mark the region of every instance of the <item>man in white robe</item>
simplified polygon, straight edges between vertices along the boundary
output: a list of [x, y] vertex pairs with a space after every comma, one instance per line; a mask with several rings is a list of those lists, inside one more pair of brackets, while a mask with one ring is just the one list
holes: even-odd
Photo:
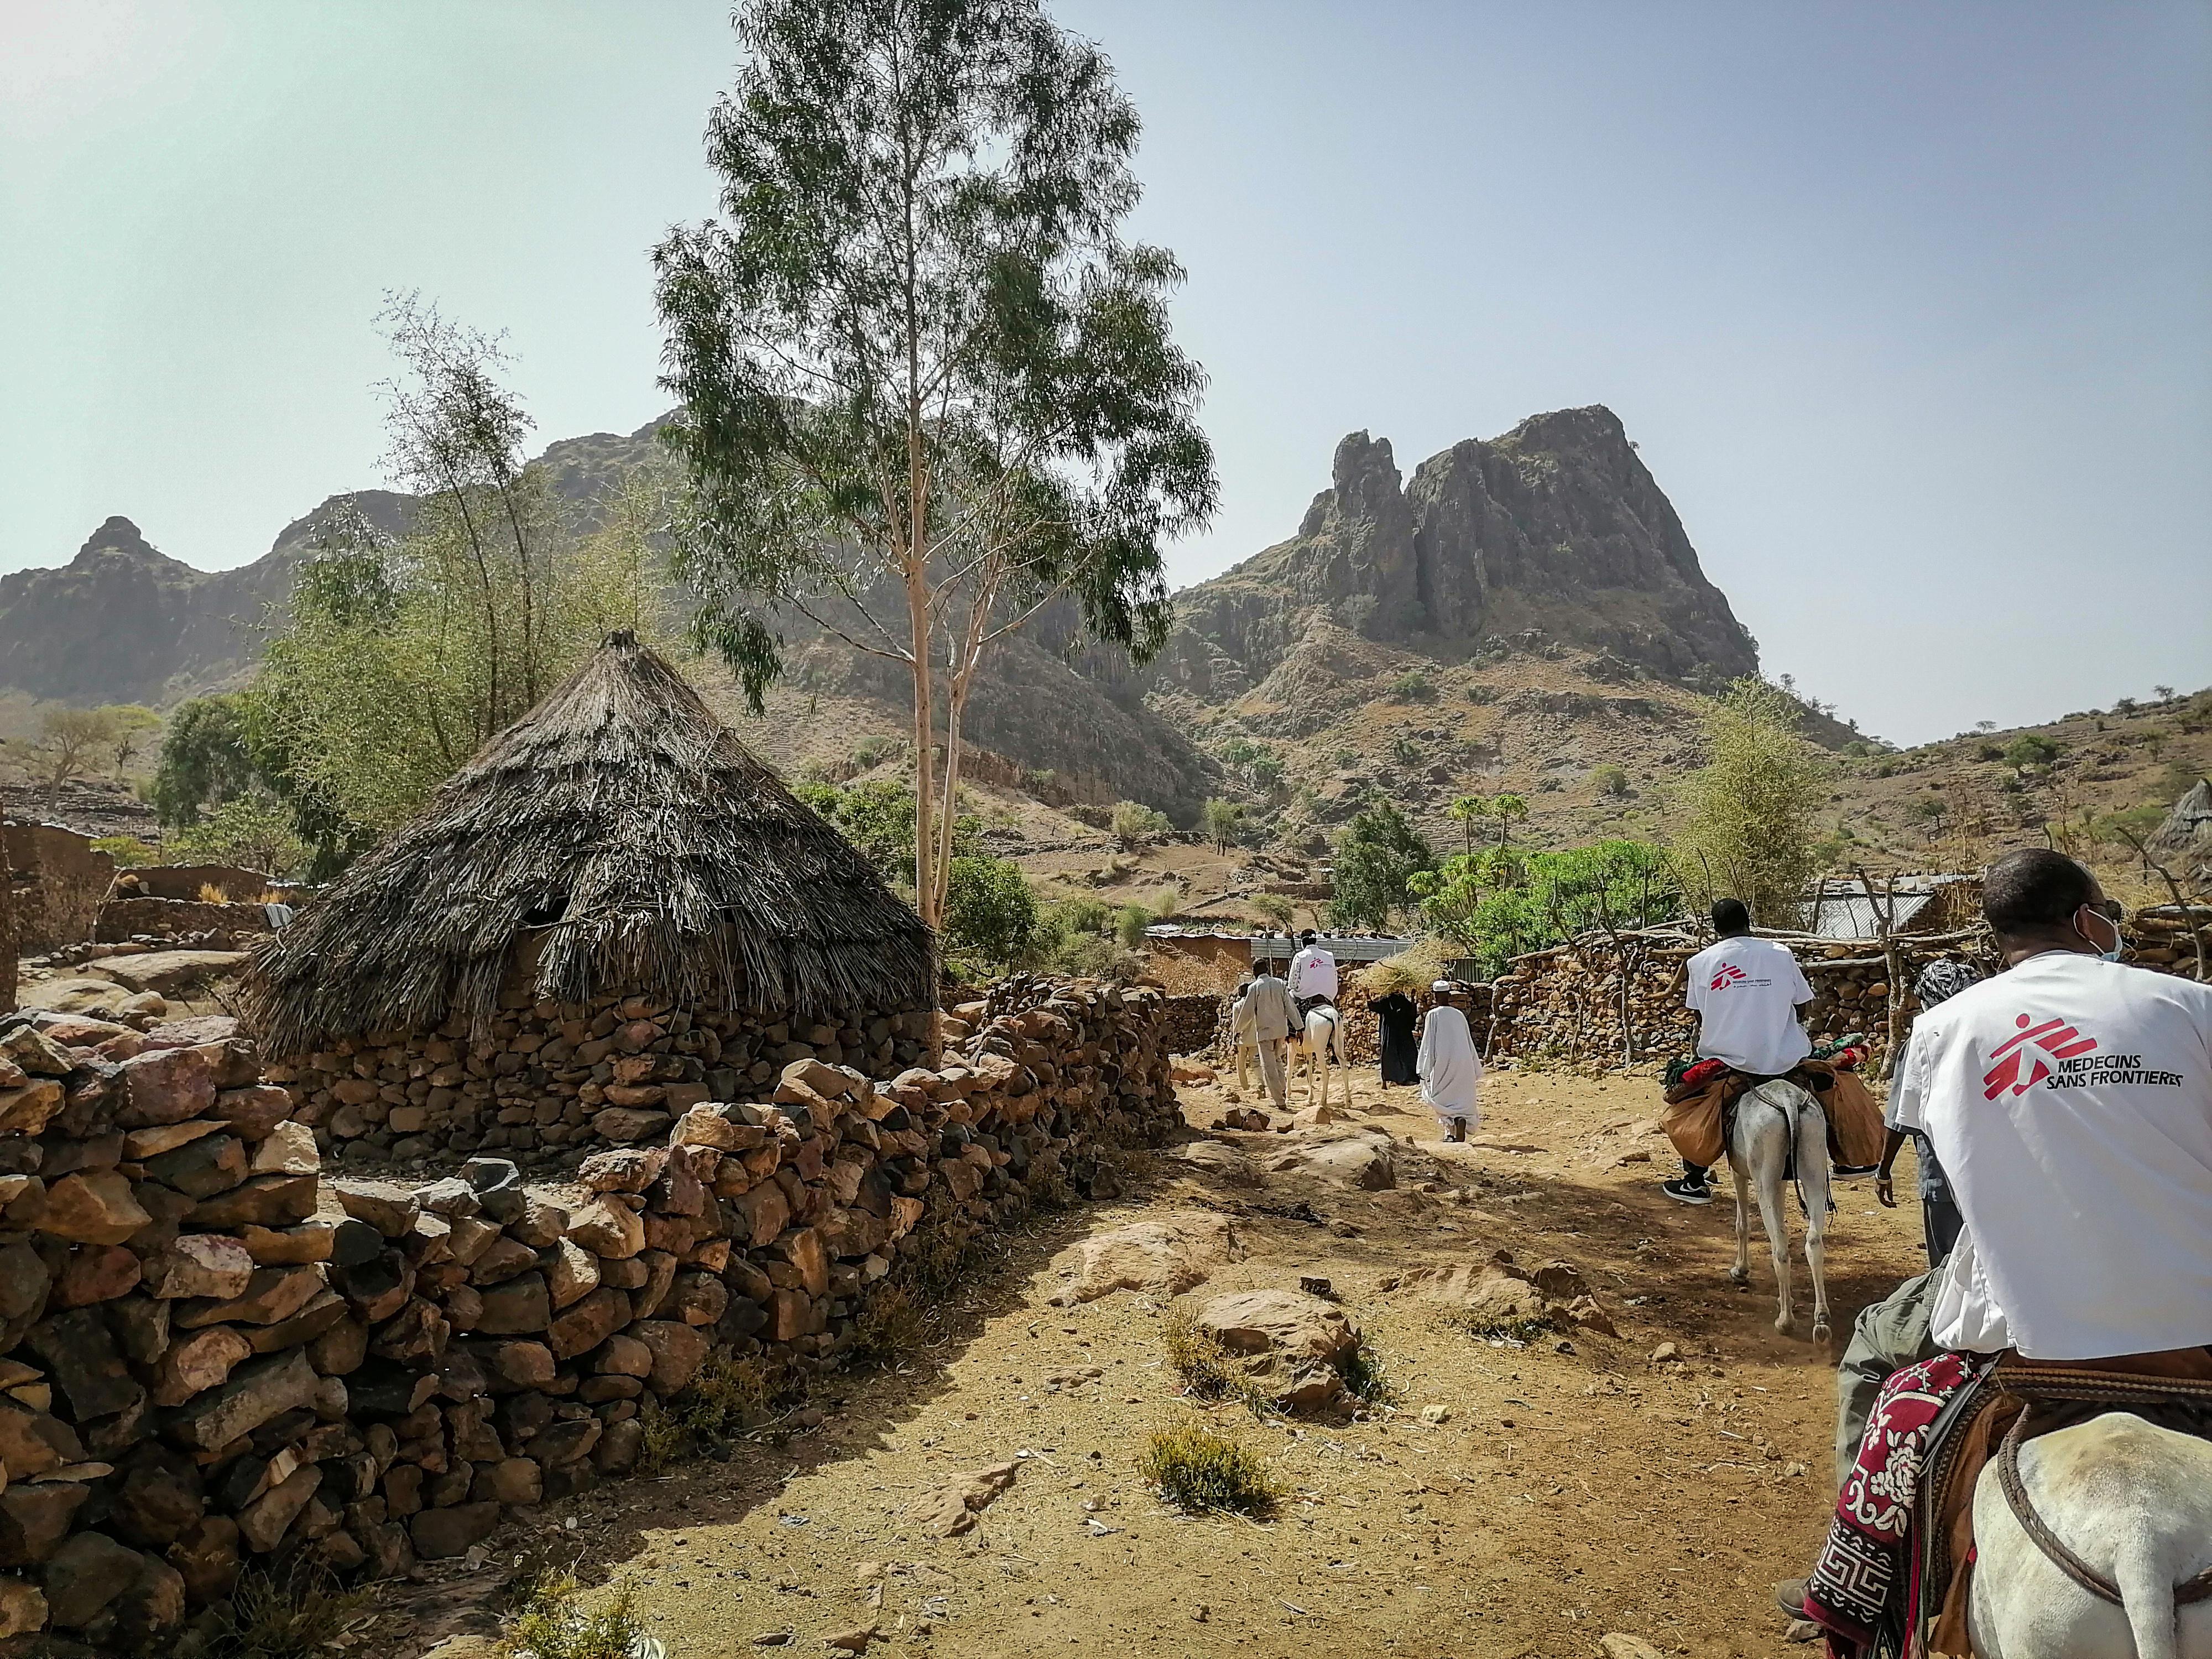
[[1417, 1065], [1421, 1098], [1435, 1111], [1449, 1140], [1463, 1143], [1480, 1122], [1478, 1097], [1483, 1069], [1465, 1013], [1456, 1004], [1452, 982], [1440, 980], [1431, 988], [1438, 1000], [1424, 1021]]

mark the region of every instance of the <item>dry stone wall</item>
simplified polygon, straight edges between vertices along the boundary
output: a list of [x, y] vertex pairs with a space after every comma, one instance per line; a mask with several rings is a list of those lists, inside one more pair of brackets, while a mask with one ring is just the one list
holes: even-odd
[[629, 1472], [641, 1450], [644, 1414], [684, 1387], [714, 1354], [820, 1369], [851, 1346], [866, 1297], [912, 1256], [946, 1249], [1015, 1218], [1037, 1197], [1111, 1190], [1110, 1149], [1162, 1140], [1176, 1119], [1158, 994], [1077, 981], [1026, 981], [1018, 995], [959, 1010], [943, 1057], [884, 1081], [810, 1056], [783, 1061], [744, 1100], [691, 1103], [657, 1137], [587, 1156], [572, 1188], [530, 1188], [509, 1159], [478, 1156], [422, 1187], [325, 1176], [315, 1137], [228, 1020], [185, 1021], [143, 1033], [94, 1020], [37, 1015], [0, 1029], [0, 1638], [52, 1630], [104, 1652], [145, 1651], [228, 1594], [245, 1565], [304, 1558], [342, 1571], [387, 1576], [483, 1540], [509, 1507], [565, 1495]]
[[412, 1160], [483, 1152], [520, 1153], [664, 1140], [677, 1116], [701, 1101], [736, 1099], [774, 1086], [783, 1067], [802, 1060], [852, 1067], [874, 1080], [887, 1079], [926, 1057], [936, 1015], [929, 1009], [817, 1021], [719, 1010], [690, 1011], [647, 999], [606, 996], [585, 1006], [544, 1002], [506, 1007], [489, 1035], [473, 1039], [461, 1021], [432, 1033], [377, 1032], [270, 1066], [267, 1076], [292, 1091], [296, 1120], [313, 1127], [322, 1150], [347, 1161]]

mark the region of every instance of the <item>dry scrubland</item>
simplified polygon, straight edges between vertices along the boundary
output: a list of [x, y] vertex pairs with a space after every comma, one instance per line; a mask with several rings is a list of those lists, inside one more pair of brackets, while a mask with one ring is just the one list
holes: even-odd
[[[504, 1534], [483, 1561], [426, 1568], [430, 1583], [383, 1590], [368, 1643], [400, 1653], [482, 1650], [518, 1559], [580, 1558], [588, 1579], [631, 1582], [647, 1630], [683, 1658], [787, 1647], [818, 1653], [836, 1636], [879, 1655], [1594, 1655], [1611, 1633], [1640, 1637], [1662, 1655], [1746, 1656], [1789, 1652], [1766, 1587], [1802, 1569], [1831, 1498], [1832, 1371], [1806, 1343], [1778, 1338], [1765, 1260], [1750, 1293], [1728, 1290], [1729, 1212], [1674, 1206], [1652, 1184], [1667, 1168], [1647, 1079], [1494, 1073], [1475, 1145], [1444, 1148], [1408, 1091], [1383, 1091], [1365, 1073], [1347, 1129], [1384, 1127], [1395, 1137], [1395, 1188], [1369, 1192], [1304, 1174], [1202, 1170], [1182, 1150], [1133, 1158], [1122, 1200], [1065, 1212], [1001, 1239], [896, 1370], [841, 1376], [758, 1443], [556, 1505]], [[1227, 1290], [1294, 1288], [1319, 1275], [1384, 1358], [1396, 1401], [1364, 1415], [1260, 1419], [1239, 1404], [1194, 1407], [1164, 1360], [1169, 1316]], [[1578, 1268], [1620, 1335], [1574, 1324], [1516, 1348], [1472, 1336], [1445, 1307], [1382, 1285], [1416, 1269], [1481, 1263], [1500, 1249], [1529, 1268], [1559, 1259]], [[1197, 1211], [1226, 1218], [1241, 1252], [1186, 1295], [1127, 1290], [1061, 1307], [1070, 1247], [1130, 1222]], [[1147, 1489], [1136, 1468], [1151, 1430], [1199, 1416], [1254, 1447], [1286, 1495], [1268, 1521], [1179, 1516]], [[1839, 1323], [1917, 1267], [1917, 1212], [1877, 1210], [1866, 1182], [1843, 1188], [1829, 1255]], [[963, 1536], [933, 1536], [924, 1518], [963, 1477], [1010, 1462], [1013, 1476]], [[1262, 1164], [1312, 1137], [1229, 1133], [1206, 1137]], [[1203, 1127], [1229, 1105], [1220, 1086], [1183, 1086], [1185, 1117]]]

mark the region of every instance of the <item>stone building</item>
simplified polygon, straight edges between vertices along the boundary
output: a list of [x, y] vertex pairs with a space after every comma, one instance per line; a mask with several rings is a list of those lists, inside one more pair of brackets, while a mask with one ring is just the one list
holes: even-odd
[[928, 932], [863, 858], [750, 754], [669, 665], [626, 633], [615, 634], [584, 667], [447, 781], [421, 814], [362, 860], [258, 950], [245, 988], [246, 1014], [305, 1121], [343, 1157], [534, 1150], [665, 1139], [672, 1118], [699, 1101], [748, 1099], [794, 1060], [817, 1059], [884, 1079], [933, 1054], [934, 956]]

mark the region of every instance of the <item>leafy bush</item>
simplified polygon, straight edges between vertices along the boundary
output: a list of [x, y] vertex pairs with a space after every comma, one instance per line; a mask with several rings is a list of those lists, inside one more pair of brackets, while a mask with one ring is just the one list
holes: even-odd
[[2012, 741], [2003, 750], [2002, 758], [2017, 769], [2049, 765], [2057, 758], [2061, 751], [2055, 743], [2039, 733], [2025, 733]]
[[507, 1659], [627, 1659], [644, 1633], [642, 1620], [636, 1611], [635, 1586], [628, 1577], [618, 1581], [609, 1596], [592, 1607], [581, 1606], [582, 1585], [565, 1573], [547, 1573], [530, 1588], [520, 1610], [503, 1630], [498, 1650]]
[[145, 866], [160, 861], [160, 851], [154, 845], [137, 837], [126, 835], [96, 837], [91, 843], [92, 850], [107, 854], [119, 867]]
[[295, 816], [270, 797], [252, 793], [223, 803], [191, 824], [172, 832], [166, 847], [167, 860], [172, 863], [217, 863], [240, 866], [279, 877], [296, 875], [307, 862], [308, 849], [296, 833]]
[[1248, 901], [1248, 907], [1264, 920], [1278, 927], [1287, 928], [1294, 918], [1295, 908], [1291, 900], [1285, 895], [1263, 892], [1254, 896]]
[[1164, 813], [1137, 802], [1124, 800], [1114, 806], [1110, 822], [1111, 833], [1126, 848], [1134, 848], [1149, 837], [1166, 832], [1171, 826]]
[[1146, 929], [1154, 923], [1154, 914], [1143, 904], [1132, 903], [1119, 908], [1115, 916], [1115, 936], [1122, 946], [1132, 951], [1140, 949], [1144, 945]]
[[902, 746], [896, 739], [880, 734], [862, 738], [855, 746], [853, 752], [853, 761], [857, 769], [866, 770], [901, 751]]
[[1389, 695], [1393, 701], [1400, 702], [1412, 702], [1430, 700], [1435, 694], [1434, 684], [1425, 671], [1415, 669], [1403, 673], [1393, 680], [1389, 687]]
[[949, 954], [978, 958], [993, 966], [1004, 967], [1026, 960], [1032, 951], [1038, 919], [1036, 901], [1019, 866], [1010, 860], [971, 854], [954, 857], [951, 863], [944, 915], [945, 939]]
[[1486, 706], [1496, 703], [1503, 695], [1499, 688], [1481, 683], [1470, 684], [1466, 689], [1466, 696], [1468, 702], [1478, 706]]
[[1496, 848], [1447, 859], [1442, 868], [1412, 878], [1423, 920], [1430, 928], [1476, 959], [1485, 975], [1501, 971], [1509, 957], [1547, 946], [1607, 921], [1621, 928], [1652, 926], [1677, 914], [1683, 898], [1673, 868], [1661, 848], [1639, 841], [1610, 840], [1564, 851], [1527, 853]]
[[1596, 767], [1590, 775], [1590, 781], [1601, 795], [1612, 798], [1626, 797], [1629, 793], [1629, 781], [1626, 770], [1616, 763]]
[[682, 1459], [724, 1449], [744, 1433], [765, 1422], [770, 1405], [793, 1390], [801, 1381], [762, 1356], [738, 1357], [713, 1352], [691, 1381], [661, 1407], [649, 1403], [641, 1418], [646, 1435], [638, 1466], [642, 1474], [657, 1474]]
[[1152, 1432], [1139, 1467], [1141, 1476], [1169, 1502], [1193, 1513], [1230, 1512], [1257, 1516], [1270, 1512], [1283, 1493], [1258, 1455], [1235, 1437], [1221, 1433], [1194, 1421], [1185, 1421]]

